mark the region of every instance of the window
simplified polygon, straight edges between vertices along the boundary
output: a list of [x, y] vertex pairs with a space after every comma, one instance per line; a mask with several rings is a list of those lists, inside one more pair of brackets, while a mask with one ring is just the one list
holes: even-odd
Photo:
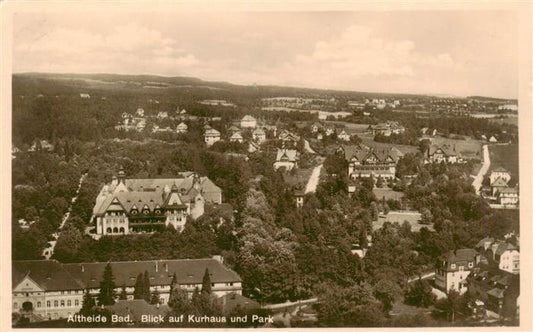
[[37, 308], [40, 308], [41, 307], [41, 303], [39, 300], [37, 303]]
[[468, 265], [469, 268], [472, 268], [474, 264], [472, 263], [474, 262], [469, 262]]
[[71, 305], [71, 300], [67, 300], [67, 306], [70, 307]]
[[50, 301], [47, 301], [46, 304], [47, 307], [50, 307], [51, 305]]
[[456, 264], [451, 264], [451, 269], [455, 269], [456, 268]]
[[61, 300], [61, 305], [59, 306], [64, 307], [65, 305], [65, 301], [63, 300]]
[[79, 300], [76, 299], [74, 303], [75, 303], [75, 306], [79, 306]]
[[58, 307], [59, 303], [58, 300], [54, 300], [54, 307]]
[[149, 214], [149, 210], [145, 210], [142, 212], [146, 215]]

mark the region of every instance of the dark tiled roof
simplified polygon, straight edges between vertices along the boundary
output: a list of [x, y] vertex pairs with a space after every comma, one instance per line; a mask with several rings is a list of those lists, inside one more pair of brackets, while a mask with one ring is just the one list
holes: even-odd
[[75, 280], [71, 274], [65, 269], [63, 265], [55, 260], [30, 260], [26, 261], [13, 261], [12, 268], [12, 288], [16, 287], [27, 275], [30, 278], [45, 290], [49, 291], [60, 290], [73, 290], [84, 289], [83, 284]]
[[[229, 282], [241, 282], [240, 277], [233, 271], [227, 268], [216, 260], [211, 258], [207, 259], [195, 259], [173, 260], [119, 262], [110, 262], [117, 287], [124, 284], [127, 286], [134, 286], [138, 274], [148, 270], [151, 285], [170, 285], [173, 274], [176, 273], [178, 283], [183, 284], [201, 284], [206, 267], [211, 275], [211, 281], [214, 283]], [[99, 283], [105, 267], [107, 263], [72, 263], [70, 264], [64, 264], [65, 269], [81, 283], [90, 287], [99, 287]]]
[[507, 187], [507, 181], [500, 177], [498, 177], [491, 185], [491, 186], [496, 187]]
[[450, 251], [443, 256], [450, 262], [453, 262], [469, 260], [473, 260], [477, 254], [477, 252], [473, 249], [459, 249], [455, 251]]

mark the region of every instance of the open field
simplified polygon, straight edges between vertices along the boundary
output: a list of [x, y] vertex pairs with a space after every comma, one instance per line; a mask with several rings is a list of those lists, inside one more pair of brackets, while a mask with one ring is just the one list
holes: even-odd
[[441, 137], [431, 137], [432, 144], [437, 146], [441, 146], [447, 144], [451, 146], [455, 146], [456, 151], [460, 157], [470, 159], [477, 159], [481, 161], [483, 159], [482, 152], [482, 145], [481, 141], [468, 138], [464, 140], [447, 138]]
[[401, 200], [403, 196], [404, 198], [404, 193], [402, 192], [393, 191], [392, 189], [388, 188], [375, 188], [374, 187], [373, 192], [378, 200], [385, 198], [385, 200], [391, 199], [396, 200]]
[[362, 142], [366, 145], [375, 149], [387, 149], [391, 147], [395, 147], [399, 150], [404, 154], [411, 153], [415, 153], [419, 151], [418, 147], [410, 145], [403, 145], [388, 143], [375, 142], [372, 138], [362, 138]]
[[489, 149], [491, 164], [491, 166], [487, 174], [490, 175], [491, 170], [498, 167], [502, 167], [511, 172], [511, 175], [514, 180], [518, 181], [519, 177], [519, 155], [518, 144], [512, 144], [510, 145], [489, 145]]
[[411, 226], [411, 230], [414, 232], [418, 232], [422, 227], [426, 227], [432, 231], [434, 230], [432, 225], [425, 225], [418, 223], [421, 219], [421, 213], [414, 211], [391, 211], [386, 215], [379, 214], [378, 221], [373, 222], [372, 226], [374, 231], [384, 226], [382, 225], [386, 222], [403, 224], [406, 220]]
[[518, 118], [517, 116], [513, 116], [511, 117], [500, 119], [491, 119], [488, 121], [500, 124], [504, 124], [503, 123], [514, 125], [518, 127]]

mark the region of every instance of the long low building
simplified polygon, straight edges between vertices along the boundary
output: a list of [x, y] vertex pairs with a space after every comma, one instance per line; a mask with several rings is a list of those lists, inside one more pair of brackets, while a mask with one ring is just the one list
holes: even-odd
[[[56, 319], [65, 318], [78, 312], [81, 308], [83, 300], [84, 290], [88, 289], [91, 294], [96, 297], [99, 292], [100, 283], [106, 263], [74, 263], [64, 264], [54, 260], [30, 260], [26, 261], [14, 261], [12, 267], [12, 308], [14, 312], [34, 315], [42, 319]], [[207, 268], [212, 284], [212, 293], [217, 296], [221, 296], [231, 293], [242, 294], [242, 280], [237, 273], [223, 265], [221, 257], [216, 256], [212, 258], [198, 259], [164, 260], [115, 262], [110, 262], [116, 287], [117, 299], [125, 285], [127, 300], [133, 300], [134, 287], [138, 274], [147, 271], [149, 276], [151, 292], [157, 290], [160, 295], [161, 304], [167, 304], [173, 276], [175, 273], [179, 286], [191, 295], [197, 287], [201, 290], [203, 277]]]

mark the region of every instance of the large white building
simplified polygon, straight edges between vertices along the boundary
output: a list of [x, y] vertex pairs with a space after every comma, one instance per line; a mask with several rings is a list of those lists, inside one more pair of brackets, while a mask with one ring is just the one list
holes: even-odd
[[[90, 294], [96, 297], [99, 292], [100, 283], [106, 263], [80, 263], [62, 264], [55, 260], [35, 260], [31, 261], [14, 261], [12, 267], [12, 312], [40, 319], [55, 319], [66, 318], [70, 315], [76, 314], [81, 308], [83, 301], [84, 290], [89, 289]], [[147, 271], [150, 279], [150, 290], [159, 292], [161, 304], [168, 303], [170, 288], [174, 273], [178, 284], [191, 296], [196, 287], [201, 290], [203, 277], [207, 268], [212, 284], [212, 294], [218, 297], [231, 293], [242, 294], [242, 281], [238, 274], [223, 265], [221, 257], [216, 256], [212, 258], [198, 259], [110, 262], [116, 288], [117, 300], [122, 290], [122, 286], [126, 286], [126, 296], [128, 300], [133, 300], [134, 287], [138, 274]]]
[[152, 179], [127, 179], [123, 170], [121, 169], [118, 176], [113, 178], [111, 183], [104, 185], [96, 199], [92, 218], [96, 224], [96, 233], [100, 235], [118, 235], [136, 233], [145, 233], [159, 230], [170, 225], [179, 231], [183, 231], [188, 215], [195, 219], [204, 213], [205, 204], [222, 204], [222, 190], [206, 177], [200, 177], [196, 174], [191, 172], [180, 173], [178, 178]]
[[452, 290], [456, 291], [462, 294], [467, 291], [466, 282], [467, 284], [466, 278], [480, 261], [480, 255], [473, 249], [459, 249], [454, 251], [450, 251], [438, 258], [435, 274], [435, 285], [447, 293]]

